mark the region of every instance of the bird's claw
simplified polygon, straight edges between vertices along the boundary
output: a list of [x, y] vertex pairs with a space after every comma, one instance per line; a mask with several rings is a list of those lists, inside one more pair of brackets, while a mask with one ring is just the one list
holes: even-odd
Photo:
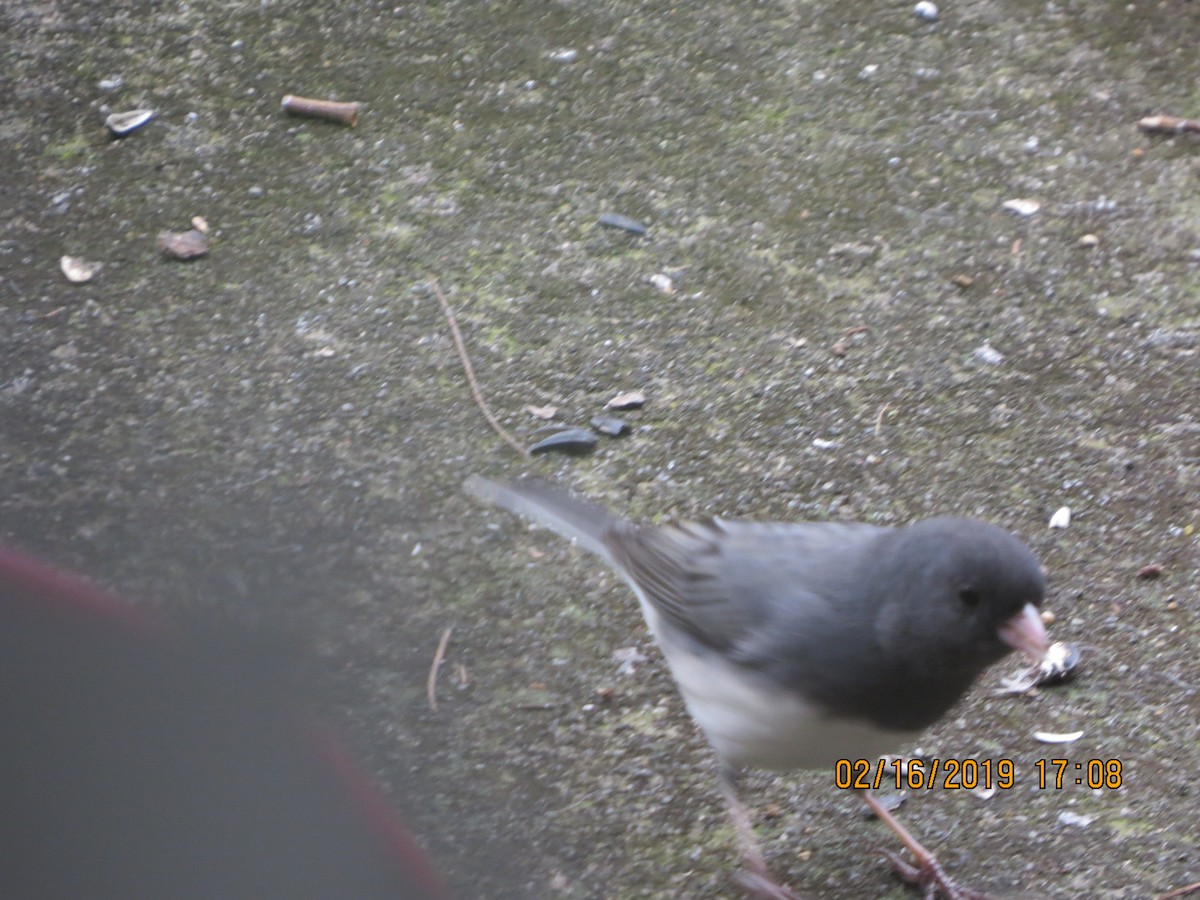
[[932, 856], [921, 857], [912, 863], [889, 851], [883, 851], [894, 871], [904, 880], [922, 889], [923, 900], [937, 900], [940, 896], [946, 900], [988, 900], [985, 894], [958, 887], [946, 876], [936, 858]]

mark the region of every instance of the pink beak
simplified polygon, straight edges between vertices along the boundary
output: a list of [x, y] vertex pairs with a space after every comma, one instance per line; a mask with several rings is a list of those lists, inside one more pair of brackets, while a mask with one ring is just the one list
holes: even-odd
[[1008, 620], [999, 628], [998, 633], [1002, 641], [1013, 649], [1021, 651], [1035, 664], [1041, 660], [1049, 646], [1049, 642], [1038, 609], [1030, 603], [1025, 605], [1021, 611]]

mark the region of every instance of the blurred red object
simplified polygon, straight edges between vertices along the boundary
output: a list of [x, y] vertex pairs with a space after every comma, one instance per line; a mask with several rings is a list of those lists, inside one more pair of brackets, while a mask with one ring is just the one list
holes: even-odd
[[233, 628], [185, 627], [158, 620], [76, 578], [0, 547], [0, 852], [3, 895], [24, 898], [448, 898], [449, 892], [411, 836], [377, 791], [358, 772], [345, 749], [316, 723], [282, 650]]

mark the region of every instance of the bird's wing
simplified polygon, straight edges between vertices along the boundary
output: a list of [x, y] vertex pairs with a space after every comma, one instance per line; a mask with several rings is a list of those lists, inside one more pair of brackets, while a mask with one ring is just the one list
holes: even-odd
[[872, 526], [828, 523], [788, 524], [709, 520], [656, 527], [619, 526], [608, 531], [604, 538], [614, 560], [658, 615], [712, 649], [729, 651], [758, 645], [776, 624], [794, 630], [806, 617], [826, 617], [840, 600], [845, 581], [870, 541], [886, 530]]

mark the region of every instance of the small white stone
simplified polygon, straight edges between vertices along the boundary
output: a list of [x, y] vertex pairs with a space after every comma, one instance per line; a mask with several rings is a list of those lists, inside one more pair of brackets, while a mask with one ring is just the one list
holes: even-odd
[[1037, 212], [1040, 208], [1040, 202], [1030, 199], [1012, 199], [1002, 203], [1002, 208], [1025, 217], [1030, 216]]
[[998, 365], [1003, 362], [1005, 358], [1003, 354], [998, 351], [988, 343], [986, 343], [975, 349], [973, 355], [977, 360], [988, 365]]
[[914, 6], [914, 14], [919, 18], [926, 21], [932, 22], [937, 20], [939, 13], [937, 5], [929, 0], [921, 0]]
[[1049, 528], [1066, 528], [1070, 525], [1071, 512], [1069, 507], [1063, 506], [1056, 511], [1050, 518], [1049, 523]]

